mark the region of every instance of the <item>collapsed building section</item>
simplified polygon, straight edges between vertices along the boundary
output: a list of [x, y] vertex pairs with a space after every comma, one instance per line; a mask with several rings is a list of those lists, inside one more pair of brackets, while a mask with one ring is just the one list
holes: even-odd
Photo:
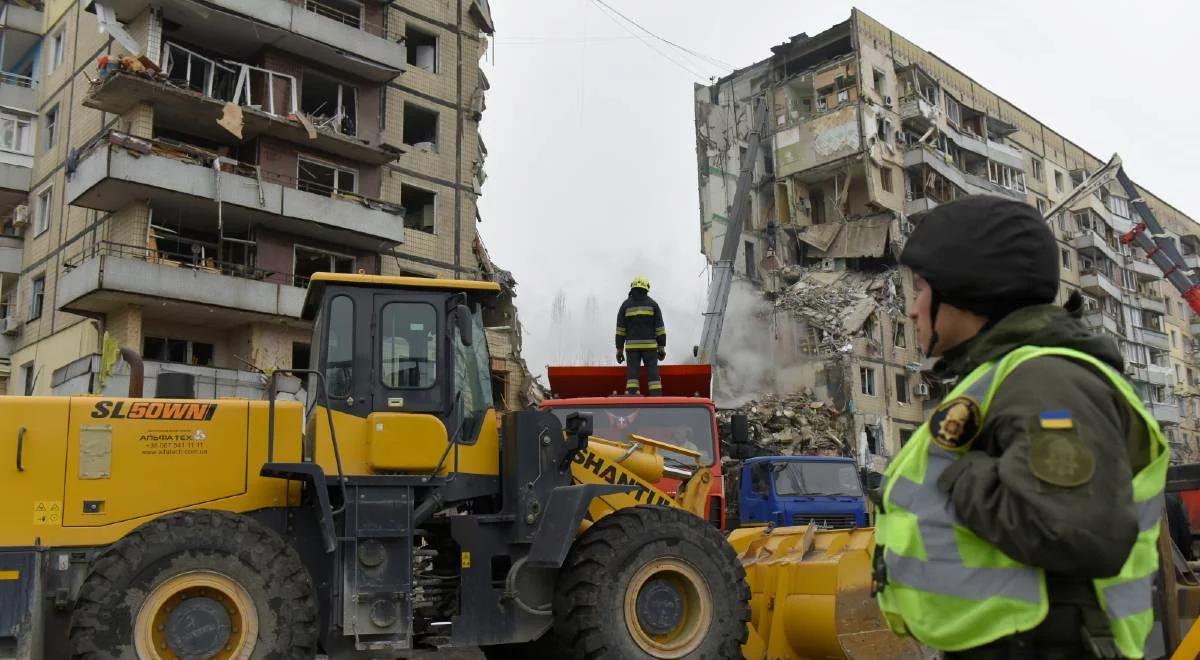
[[[923, 369], [922, 353], [903, 309], [912, 290], [910, 276], [897, 268], [899, 252], [922, 212], [967, 194], [997, 195], [1024, 201], [1046, 212], [1104, 163], [929, 53], [855, 9], [849, 19], [814, 36], [801, 34], [773, 48], [771, 57], [694, 91], [702, 251], [715, 264], [734, 216], [733, 201], [739, 173], [749, 170], [753, 184], [749, 211], [733, 264], [737, 278], [750, 286], [734, 287], [716, 363], [725, 404], [737, 404], [766, 395], [806, 396], [843, 417], [832, 428], [841, 452], [858, 457], [861, 465], [881, 469], [913, 432], [946, 386]], [[1170, 437], [1178, 458], [1200, 453], [1199, 404], [1191, 312], [1152, 264], [1118, 240], [1133, 224], [1126, 195], [1113, 183], [1058, 213], [1052, 222], [1062, 250], [1062, 301], [1075, 289], [1087, 295], [1090, 325], [1117, 338], [1129, 364], [1128, 374]], [[1200, 245], [1200, 227], [1184, 214], [1144, 192], [1193, 268]], [[758, 418], [764, 449], [811, 450], [826, 431], [780, 444], [777, 413]], [[756, 162], [746, 162], [755, 106], [768, 103], [767, 120]], [[738, 301], [738, 293], [751, 290], [754, 303]], [[778, 399], [770, 399], [766, 411], [778, 408]]]

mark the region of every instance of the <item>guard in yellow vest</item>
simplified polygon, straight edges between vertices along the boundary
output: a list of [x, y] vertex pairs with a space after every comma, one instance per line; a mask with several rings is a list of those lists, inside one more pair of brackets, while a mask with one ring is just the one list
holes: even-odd
[[1103, 658], [1140, 657], [1153, 624], [1152, 589], [1158, 563], [1157, 540], [1169, 451], [1161, 430], [1123, 374], [1123, 358], [1114, 340], [1093, 333], [1081, 322], [1082, 298], [1072, 293], [1065, 307], [1053, 306], [1059, 287], [1058, 244], [1038, 211], [1023, 203], [993, 196], [969, 196], [938, 207], [918, 220], [900, 261], [912, 271], [916, 295], [909, 312], [927, 355], [940, 357], [935, 373], [956, 385], [889, 465], [882, 488], [882, 509], [877, 518], [875, 572], [878, 603], [893, 630], [945, 652], [946, 658]]

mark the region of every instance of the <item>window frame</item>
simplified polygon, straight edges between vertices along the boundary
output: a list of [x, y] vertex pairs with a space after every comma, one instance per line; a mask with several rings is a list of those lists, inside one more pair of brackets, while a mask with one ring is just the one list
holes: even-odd
[[[344, 166], [300, 153], [297, 157], [296, 182], [298, 187], [302, 181], [300, 175], [302, 167], [304, 163], [332, 169], [334, 173], [334, 189], [327, 195], [344, 192], [355, 194], [359, 194], [359, 184], [361, 180], [361, 174], [358, 169]], [[351, 173], [354, 177], [354, 184], [353, 189], [348, 190], [340, 187], [341, 173]], [[304, 192], [314, 192], [308, 190]]]
[[[340, 253], [331, 250], [315, 247], [300, 243], [293, 243], [293, 256], [291, 273], [294, 281], [297, 276], [298, 250], [304, 250], [326, 256], [332, 260], [338, 258], [349, 259], [351, 263], [350, 269], [347, 273], [353, 273], [357, 272], [357, 257], [353, 255]], [[341, 271], [331, 270], [325, 272], [331, 272], [336, 273]]]
[[53, 202], [54, 184], [50, 183], [45, 186], [36, 194], [35, 199], [33, 235], [37, 237], [47, 232], [50, 227], [53, 208]]
[[46, 277], [44, 272], [30, 280], [30, 295], [27, 322], [35, 321], [40, 319], [44, 312]]
[[[24, 155], [33, 155], [34, 133], [34, 121], [31, 117], [5, 112], [0, 114], [0, 151], [4, 151]], [[7, 123], [11, 123], [13, 127], [14, 144], [10, 146], [3, 144], [3, 125]], [[21, 134], [19, 130], [23, 125], [25, 129], [22, 141], [20, 138]]]
[[912, 394], [910, 390], [909, 379], [908, 374], [902, 372], [898, 372], [894, 374], [896, 390], [896, 400], [899, 404], [906, 405], [912, 403]]
[[875, 375], [876, 368], [872, 367], [860, 367], [860, 390], [863, 395], [873, 397], [878, 396], [878, 390]]
[[406, 62], [411, 66], [428, 72], [435, 75], [441, 73], [441, 59], [440, 55], [441, 35], [432, 29], [426, 29], [425, 26], [416, 24], [412, 21], [406, 21], [405, 26], [405, 45], [406, 49], [411, 48], [408, 38], [409, 33], [413, 30], [433, 39], [434, 60], [432, 68], [424, 68], [415, 63], [415, 53], [414, 56], [414, 62], [407, 62], [408, 57], [406, 52]]
[[51, 74], [58, 70], [65, 60], [66, 40], [66, 26], [64, 25], [57, 30], [50, 38], [50, 57], [47, 58], [47, 75]]
[[[389, 300], [378, 307], [378, 324], [379, 330], [376, 342], [378, 349], [378, 364], [372, 367], [378, 367], [379, 377], [379, 384], [387, 391], [416, 392], [434, 390], [442, 384], [439, 375], [440, 366], [438, 363], [448, 357], [443, 355], [442, 332], [442, 320], [439, 316], [437, 306], [428, 301], [416, 300]], [[385, 338], [384, 317], [387, 309], [392, 305], [407, 306], [426, 306], [432, 311], [434, 355], [434, 363], [431, 371], [432, 379], [429, 383], [419, 387], [404, 387], [391, 385], [385, 380], [383, 343]]]
[[60, 112], [60, 105], [56, 104], [47, 110], [43, 117], [42, 125], [43, 139], [43, 153], [54, 149], [57, 144], [58, 130], [58, 123]]

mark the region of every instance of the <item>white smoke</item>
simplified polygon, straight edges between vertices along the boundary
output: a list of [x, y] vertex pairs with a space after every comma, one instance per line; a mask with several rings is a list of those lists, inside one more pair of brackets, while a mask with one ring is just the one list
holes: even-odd
[[726, 309], [714, 373], [714, 398], [720, 407], [735, 407], [776, 389], [775, 347], [772, 317], [774, 306], [751, 284], [743, 280], [735, 280], [732, 284]]

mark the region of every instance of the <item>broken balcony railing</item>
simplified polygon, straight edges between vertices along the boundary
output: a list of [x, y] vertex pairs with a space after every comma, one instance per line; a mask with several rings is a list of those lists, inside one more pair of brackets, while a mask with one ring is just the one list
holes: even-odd
[[[218, 61], [171, 42], [163, 44], [163, 69], [171, 82], [218, 100], [255, 108], [273, 115], [286, 117], [297, 113], [299, 108], [296, 80], [294, 76], [230, 60]], [[263, 98], [258, 98], [256, 92], [260, 93]]]
[[141, 261], [176, 268], [188, 268], [198, 271], [250, 280], [291, 285], [298, 279], [291, 273], [265, 269], [243, 262], [219, 260], [207, 255], [207, 250], [193, 249], [201, 245], [213, 250], [216, 245], [208, 241], [179, 239], [177, 243], [190, 243], [195, 247], [189, 252], [157, 246], [141, 246], [109, 241], [98, 241], [64, 262], [64, 270], [70, 271], [85, 261], [102, 256]]

